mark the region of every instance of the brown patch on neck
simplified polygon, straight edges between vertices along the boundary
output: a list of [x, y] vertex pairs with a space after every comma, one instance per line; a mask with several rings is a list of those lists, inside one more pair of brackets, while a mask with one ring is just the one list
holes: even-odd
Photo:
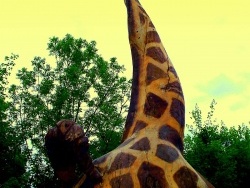
[[157, 42], [155, 43], [160, 43], [161, 41], [159, 36], [157, 32], [155, 31], [148, 31], [147, 34], [146, 40], [147, 38], [146, 43]]
[[181, 152], [183, 152], [183, 141], [181, 137], [177, 131], [178, 130], [176, 130], [170, 126], [168, 125], [162, 125], [159, 130], [159, 137], [160, 139], [165, 140], [170, 142], [177, 147], [180, 151]]
[[146, 84], [148, 85], [153, 81], [158, 79], [167, 77], [167, 73], [166, 73], [162, 70], [151, 63], [149, 63], [147, 67], [147, 71]]
[[197, 188], [197, 185], [198, 177], [195, 173], [185, 166], [181, 167], [174, 175], [174, 179], [177, 184], [179, 188]]
[[112, 179], [111, 178], [110, 184], [112, 188], [134, 188], [133, 180], [130, 174], [125, 174], [120, 176], [119, 176]]
[[167, 61], [168, 60], [165, 56], [161, 49], [158, 47], [151, 47], [147, 49], [147, 51], [146, 55], [152, 58], [156, 61], [160, 63], [163, 63]]
[[169, 186], [165, 177], [165, 173], [163, 169], [148, 162], [143, 162], [140, 167], [137, 174], [141, 187], [146, 188], [168, 188]]
[[170, 109], [170, 113], [172, 117], [174, 117], [179, 124], [180, 124], [181, 128], [184, 128], [185, 124], [185, 108], [184, 104], [180, 100], [173, 98], [172, 101]]
[[148, 124], [143, 121], [139, 121], [141, 120], [137, 121], [134, 128], [133, 133], [136, 132], [137, 132], [145, 128]]
[[134, 162], [136, 159], [136, 157], [130, 154], [125, 153], [121, 152], [123, 153], [118, 154], [115, 158], [108, 172], [108, 173], [112, 173], [113, 171], [121, 169], [130, 167]]
[[148, 93], [147, 96], [144, 107], [144, 113], [149, 116], [155, 117], [156, 118], [160, 118], [162, 116], [168, 105], [167, 101], [166, 101], [162, 99], [156, 95], [152, 93]]

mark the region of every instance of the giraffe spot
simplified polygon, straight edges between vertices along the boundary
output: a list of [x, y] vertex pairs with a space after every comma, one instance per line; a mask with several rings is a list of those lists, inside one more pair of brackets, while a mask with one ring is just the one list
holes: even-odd
[[136, 122], [133, 132], [134, 134], [134, 132], [138, 132], [146, 127], [148, 124], [143, 121], [140, 121], [140, 120]]
[[110, 153], [106, 154], [94, 160], [93, 159], [93, 164], [96, 165], [98, 165], [105, 162], [107, 159], [109, 155], [109, 154]]
[[146, 137], [141, 139], [132, 146], [129, 148], [132, 149], [142, 151], [146, 151], [150, 150], [150, 142], [148, 138]]
[[146, 55], [149, 56], [155, 60], [160, 63], [163, 63], [167, 61], [167, 58], [159, 47], [151, 47], [147, 49], [147, 51]]
[[128, 144], [133, 140], [136, 138], [130, 138], [126, 140], [116, 148], [120, 148], [127, 145]]
[[179, 156], [178, 152], [172, 147], [167, 145], [161, 144], [157, 145], [157, 147], [156, 156], [165, 161], [169, 163], [171, 163], [175, 161]]
[[170, 109], [170, 112], [171, 116], [175, 118], [178, 123], [179, 123], [182, 128], [184, 127], [185, 121], [185, 109], [184, 104], [179, 100], [174, 98], [173, 97], [172, 102]]
[[179, 82], [178, 81], [174, 81], [176, 82], [169, 83], [165, 86], [161, 88], [162, 90], [174, 92], [183, 97], [184, 97], [183, 94], [181, 86]]
[[145, 23], [145, 18], [143, 14], [141, 13], [139, 13], [140, 21], [141, 25], [144, 25]]
[[168, 125], [164, 125], [160, 127], [159, 132], [159, 138], [163, 140], [169, 141], [170, 142], [174, 145], [182, 152], [183, 152], [183, 142], [179, 134], [175, 129]]
[[147, 96], [144, 107], [144, 113], [147, 115], [152, 116], [156, 118], [160, 118], [163, 114], [168, 105], [168, 103], [167, 102], [156, 95], [152, 93], [148, 93]]
[[174, 68], [175, 67], [170, 66], [172, 67], [169, 67], [169, 71], [173, 73], [177, 79], [178, 77], [177, 73]]
[[124, 153], [122, 152], [116, 156], [108, 172], [110, 173], [116, 170], [130, 167], [134, 162], [136, 159], [136, 157], [130, 154]]
[[155, 28], [154, 23], [153, 25], [152, 21], [149, 22], [149, 27], [154, 28]]
[[133, 188], [134, 186], [132, 178], [130, 174], [125, 174], [120, 176], [119, 176], [111, 179], [110, 184], [112, 188]]
[[146, 40], [147, 38], [146, 43], [157, 42], [157, 43], [161, 42], [160, 38], [157, 32], [155, 31], [148, 31], [147, 34]]
[[174, 177], [173, 175], [175, 181], [179, 187], [180, 188], [196, 188], [197, 186], [198, 177], [193, 171], [188, 168], [184, 166], [180, 168], [174, 175]]
[[151, 63], [149, 63], [147, 67], [147, 73], [146, 84], [148, 85], [153, 81], [158, 79], [167, 77], [167, 73], [166, 73], [162, 70]]
[[143, 162], [140, 167], [137, 174], [140, 183], [140, 187], [147, 188], [168, 188], [169, 186], [165, 178], [165, 174], [163, 169], [148, 162]]

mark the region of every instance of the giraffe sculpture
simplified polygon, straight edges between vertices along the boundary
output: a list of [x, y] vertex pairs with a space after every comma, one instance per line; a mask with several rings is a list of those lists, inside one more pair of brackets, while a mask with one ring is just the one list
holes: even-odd
[[210, 183], [205, 180], [199, 173], [194, 170], [182, 156], [183, 149], [184, 123], [184, 98], [180, 82], [176, 72], [162, 44], [159, 36], [152, 22], [138, 0], [125, 0], [128, 16], [128, 28], [133, 64], [133, 73], [132, 94], [131, 101], [121, 145], [114, 150], [94, 161], [95, 166], [99, 169], [103, 176], [103, 183], [95, 185], [95, 188], [109, 187], [116, 188], [165, 188], [169, 187], [173, 188], [178, 187], [184, 188], [207, 187], [213, 187]]
[[[72, 153], [75, 153], [85, 175], [76, 183], [75, 188], [81, 187], [85, 187], [89, 176], [92, 182], [89, 183], [96, 188], [178, 188], [193, 188], [197, 187], [204, 188], [210, 188], [214, 187], [189, 165], [182, 155], [183, 150], [184, 122], [185, 111], [184, 98], [180, 82], [176, 72], [164, 48], [153, 24], [138, 0], [125, 0], [128, 16], [128, 31], [133, 63], [133, 79], [130, 106], [126, 122], [122, 140], [122, 144], [112, 151], [92, 162], [85, 150], [88, 146], [83, 130], [73, 122], [65, 120], [58, 123], [56, 128], [50, 130], [46, 136], [47, 144], [47, 148], [52, 152], [51, 156], [53, 157], [54, 148], [62, 149], [52, 140], [58, 140], [61, 134], [62, 140], [73, 145]], [[75, 156], [69, 154], [69, 165], [65, 164], [63, 155], [55, 156], [55, 163], [60, 163], [59, 167], [56, 171], [64, 181], [70, 183], [75, 178], [70, 178], [74, 172]], [[98, 183], [100, 179], [99, 172], [102, 174], [102, 182]], [[62, 170], [60, 164], [63, 164], [64, 168]], [[64, 147], [61, 154], [65, 149]]]

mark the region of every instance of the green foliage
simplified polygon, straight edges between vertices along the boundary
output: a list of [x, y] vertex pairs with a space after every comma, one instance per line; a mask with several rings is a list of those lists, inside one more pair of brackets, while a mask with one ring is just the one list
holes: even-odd
[[0, 158], [0, 162], [1, 166], [0, 171], [1, 176], [0, 177], [0, 187], [11, 187], [16, 187], [20, 182], [25, 171], [26, 158], [22, 151], [21, 145], [20, 138], [15, 132], [15, 127], [9, 126], [12, 124], [8, 120], [8, 112], [10, 108], [10, 103], [5, 100], [6, 94], [6, 88], [8, 84], [8, 77], [10, 74], [12, 69], [15, 64], [14, 61], [19, 57], [13, 54], [9, 57], [6, 57], [4, 62], [0, 64], [0, 154], [1, 152]]
[[[125, 69], [117, 63], [116, 58], [111, 58], [109, 62], [105, 61], [97, 52], [95, 41], [89, 42], [82, 39], [76, 39], [68, 34], [62, 39], [55, 37], [49, 38], [48, 49], [50, 55], [54, 57], [55, 61], [54, 65], [47, 63], [45, 59], [40, 57], [35, 57], [31, 62], [31, 69], [24, 67], [19, 70], [16, 75], [19, 83], [7, 86], [7, 79], [8, 73], [4, 70], [11, 70], [6, 66], [0, 67], [0, 79], [4, 81], [5, 85], [0, 85], [4, 89], [5, 96], [1, 98], [1, 116], [5, 117], [9, 124], [4, 129], [9, 141], [12, 132], [6, 128], [14, 127], [13, 132], [13, 138], [18, 138], [18, 142], [21, 148], [21, 157], [25, 156], [25, 160], [21, 158], [13, 159], [17, 163], [22, 162], [21, 167], [25, 166], [26, 170], [19, 173], [23, 177], [19, 180], [13, 175], [9, 182], [5, 182], [4, 187], [13, 187], [21, 181], [25, 180], [24, 186], [31, 187], [56, 187], [53, 177], [53, 172], [49, 164], [44, 147], [44, 138], [49, 128], [53, 127], [58, 120], [65, 119], [71, 119], [82, 125], [91, 142], [91, 146], [90, 151], [94, 158], [107, 153], [118, 145], [120, 140], [122, 127], [127, 109], [127, 103], [130, 93], [130, 88], [131, 82], [121, 75]], [[12, 159], [6, 153], [3, 158]], [[15, 171], [13, 165], [8, 168]], [[9, 103], [3, 102], [8, 97]], [[7, 142], [1, 138], [1, 143]]]
[[247, 179], [250, 173], [250, 129], [245, 125], [239, 125], [237, 128], [233, 127], [227, 128], [222, 121], [219, 125], [213, 118], [216, 103], [214, 100], [211, 104], [209, 113], [206, 120], [202, 123], [202, 113], [197, 105], [192, 112], [192, 119], [194, 119], [194, 125], [187, 125], [191, 133], [185, 137], [185, 148], [184, 155], [187, 160], [192, 166], [209, 180], [215, 187], [228, 188], [247, 187], [248, 179]]
[[5, 58], [5, 62], [2, 62], [0, 65], [0, 91], [1, 97], [5, 96], [5, 95], [4, 91], [6, 90], [6, 86], [9, 82], [8, 81], [8, 77], [11, 73], [11, 71], [13, 67], [15, 64], [15, 62], [14, 62], [18, 57], [18, 55], [13, 54], [10, 56], [6, 56]]

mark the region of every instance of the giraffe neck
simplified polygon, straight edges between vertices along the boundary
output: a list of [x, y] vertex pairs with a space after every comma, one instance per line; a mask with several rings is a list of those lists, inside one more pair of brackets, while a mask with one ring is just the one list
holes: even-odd
[[146, 13], [140, 5], [138, 0], [126, 0], [128, 15], [129, 36], [133, 61], [133, 74], [132, 95], [130, 107], [125, 127], [125, 131], [123, 137], [124, 142], [120, 144], [117, 148], [103, 156], [93, 161], [103, 175], [103, 181], [101, 185], [94, 186], [96, 188], [113, 187], [209, 187], [213, 188], [213, 186], [194, 170], [183, 157], [181, 153], [183, 146], [184, 112], [184, 101], [182, 91], [178, 77], [162, 45], [159, 37], [152, 23]]
[[168, 132], [173, 139], [180, 138], [181, 143], [183, 139], [185, 110], [183, 93], [179, 79], [171, 62], [162, 44], [159, 36], [152, 22], [147, 14], [140, 4], [138, 0], [124, 0], [127, 7], [128, 17], [128, 28], [133, 64], [133, 79], [132, 86], [131, 101], [123, 136], [123, 141], [135, 133], [149, 127], [149, 126], [164, 129], [159, 131], [159, 135], [162, 132]]

